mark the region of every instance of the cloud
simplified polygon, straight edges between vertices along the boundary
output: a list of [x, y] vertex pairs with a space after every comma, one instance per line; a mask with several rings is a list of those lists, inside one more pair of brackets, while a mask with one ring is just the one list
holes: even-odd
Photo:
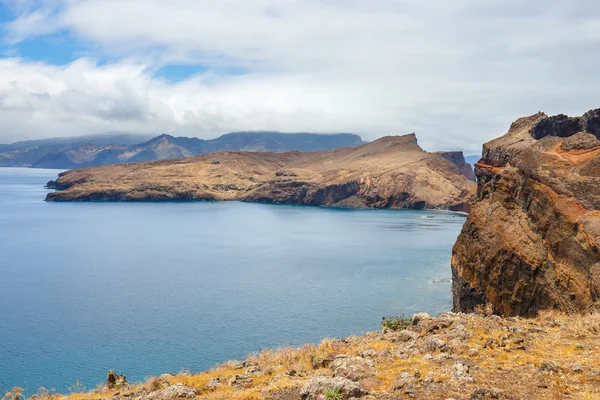
[[[102, 130], [129, 130], [172, 133], [212, 137], [231, 130], [270, 129], [289, 131], [348, 131], [361, 133], [367, 139], [389, 134], [416, 132], [421, 143], [429, 149], [460, 148], [476, 153], [483, 142], [505, 132], [511, 121], [519, 116], [538, 112], [579, 114], [597, 105], [600, 36], [600, 12], [593, 0], [536, 2], [476, 0], [431, 0], [419, 2], [395, 0], [205, 0], [50, 0], [29, 2], [4, 29], [11, 43], [58, 32], [69, 32], [73, 39], [87, 46], [92, 57], [59, 67], [17, 59], [4, 59], [0, 66], [0, 123], [13, 129], [0, 133], [0, 141], [24, 137], [82, 134]], [[186, 63], [202, 65], [207, 71], [177, 83], [157, 78], [153, 73], [163, 66]], [[222, 73], [233, 68], [245, 71], [241, 76]], [[94, 59], [110, 60], [101, 66]]]

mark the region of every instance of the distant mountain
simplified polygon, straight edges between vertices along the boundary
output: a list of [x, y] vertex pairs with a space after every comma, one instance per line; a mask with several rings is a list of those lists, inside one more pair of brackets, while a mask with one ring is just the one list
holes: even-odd
[[[15, 142], [11, 144], [0, 144], [0, 167], [15, 166], [34, 166], [43, 158], [49, 156], [59, 159], [61, 153], [64, 153], [62, 157], [66, 160], [70, 158], [67, 154], [76, 159], [82, 156], [77, 153], [89, 153], [89, 147], [94, 146], [98, 148], [112, 145], [131, 146], [151, 140], [152, 136], [139, 134], [113, 132], [109, 133], [65, 138], [56, 138]], [[60, 166], [56, 168], [64, 168]]]
[[479, 155], [470, 155], [464, 157], [466, 162], [472, 166], [474, 167], [474, 164], [481, 159], [481, 156]]
[[127, 134], [111, 134], [70, 138], [47, 139], [13, 143], [8, 145], [0, 145], [0, 166], [22, 166], [42, 168], [70, 169], [110, 164], [179, 158], [220, 151], [245, 151], [282, 152], [294, 150], [308, 152], [364, 144], [359, 135], [344, 133], [332, 134], [262, 132], [232, 132], [211, 140], [203, 140], [198, 138], [176, 137], [165, 134], [153, 138]]

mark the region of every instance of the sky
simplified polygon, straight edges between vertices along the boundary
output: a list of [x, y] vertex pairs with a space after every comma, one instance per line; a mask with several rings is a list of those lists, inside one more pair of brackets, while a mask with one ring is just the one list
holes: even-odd
[[468, 154], [479, 154], [483, 142], [504, 134], [515, 118], [536, 113], [579, 115], [600, 105], [600, 8], [595, 0], [552, 0], [538, 1], [506, 0], [33, 0], [0, 0], [0, 144], [29, 139], [120, 131], [212, 138], [233, 130], [277, 130], [287, 132], [354, 132], [366, 139], [415, 132], [422, 147], [431, 150], [463, 150]]

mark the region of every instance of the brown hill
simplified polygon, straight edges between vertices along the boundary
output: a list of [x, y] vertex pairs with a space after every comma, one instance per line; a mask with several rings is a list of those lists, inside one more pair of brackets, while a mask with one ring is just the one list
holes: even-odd
[[483, 157], [475, 166], [478, 183], [476, 200], [454, 248], [452, 256], [454, 308], [461, 311], [471, 311], [479, 303], [491, 302], [497, 313], [508, 315], [535, 315], [539, 309], [552, 308], [568, 311], [584, 310], [600, 298], [600, 143], [600, 110], [593, 110], [580, 117], [572, 118], [562, 115], [550, 117], [540, 113], [515, 121], [507, 134], [484, 145]]
[[48, 183], [60, 191], [47, 194], [47, 201], [130, 201], [153, 200], [236, 200], [256, 202], [375, 208], [397, 208], [466, 210], [475, 185], [464, 177], [457, 166], [440, 155], [426, 152], [418, 146], [415, 134], [387, 137], [359, 146], [307, 153], [296, 152], [278, 153], [224, 152], [179, 159], [96, 167], [69, 171], [61, 174], [56, 182]]

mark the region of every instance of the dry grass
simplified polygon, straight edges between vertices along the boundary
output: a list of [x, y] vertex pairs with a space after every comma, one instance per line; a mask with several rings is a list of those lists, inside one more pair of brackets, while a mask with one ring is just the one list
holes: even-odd
[[[600, 400], [600, 373], [593, 375], [600, 366], [600, 313], [581, 315], [567, 315], [554, 312], [545, 312], [535, 319], [501, 320], [481, 315], [459, 315], [461, 323], [470, 334], [449, 355], [439, 350], [431, 352], [433, 359], [424, 358], [425, 350], [401, 358], [397, 350], [404, 344], [390, 340], [387, 336], [375, 333], [339, 340], [326, 339], [317, 346], [307, 345], [296, 348], [287, 347], [259, 352], [248, 356], [247, 363], [259, 367], [262, 372], [254, 376], [251, 385], [244, 389], [234, 389], [226, 383], [236, 375], [245, 372], [232, 361], [226, 362], [211, 370], [199, 373], [183, 372], [166, 378], [169, 384], [179, 383], [196, 388], [199, 392], [198, 400], [255, 400], [267, 398], [270, 394], [300, 387], [314, 375], [332, 375], [330, 368], [312, 369], [313, 360], [332, 354], [356, 356], [368, 351], [372, 354], [388, 349], [387, 356], [374, 356], [377, 374], [375, 383], [371, 382], [369, 389], [376, 396], [392, 392], [396, 377], [406, 372], [419, 378], [415, 399], [430, 400], [451, 397], [464, 400], [466, 394], [478, 387], [497, 387], [510, 397], [506, 399]], [[102, 388], [91, 392], [69, 394], [66, 400], [105, 400], [118, 391]], [[475, 382], [461, 382], [454, 377], [452, 367], [458, 361], [472, 366], [470, 373]], [[152, 377], [144, 384], [131, 387], [132, 392], [144, 386], [151, 391], [158, 390], [165, 384], [160, 378]], [[552, 362], [559, 368], [557, 372], [539, 370], [541, 366]], [[219, 378], [223, 384], [213, 389], [206, 385], [212, 378]], [[38, 398], [60, 400], [62, 395], [43, 393]], [[436, 334], [445, 340], [451, 328]], [[571, 370], [574, 365], [579, 365], [584, 372]], [[4, 400], [18, 400], [13, 393]], [[478, 349], [477, 354], [469, 354], [468, 349]], [[486, 344], [502, 342], [506, 340], [503, 346]], [[436, 383], [432, 385], [425, 383], [425, 378]], [[517, 348], [519, 344], [525, 344], [525, 350]], [[422, 334], [431, 336], [422, 328]]]

